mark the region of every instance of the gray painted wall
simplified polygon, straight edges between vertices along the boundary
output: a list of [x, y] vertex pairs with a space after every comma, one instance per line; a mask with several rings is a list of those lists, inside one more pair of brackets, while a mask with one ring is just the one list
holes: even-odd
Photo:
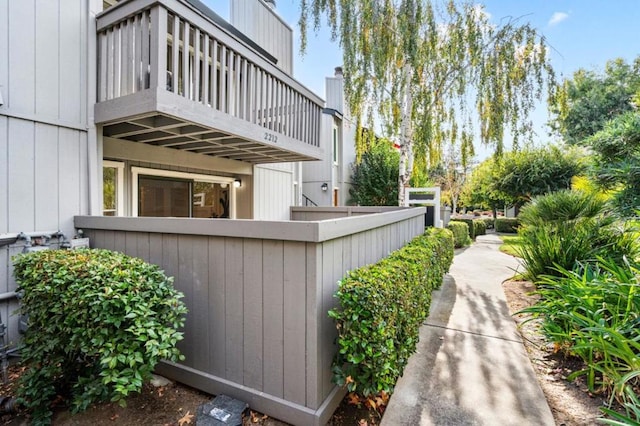
[[[74, 234], [73, 215], [93, 213], [98, 205], [97, 200], [90, 198], [90, 187], [96, 187], [98, 180], [89, 173], [97, 167], [96, 133], [91, 117], [95, 83], [95, 58], [90, 47], [95, 43], [93, 16], [103, 8], [100, 0], [74, 0], [14, 1], [0, 1], [0, 92], [4, 102], [0, 109], [0, 234], [62, 230], [68, 237]], [[22, 243], [0, 245], [0, 293], [15, 290], [16, 284], [12, 277], [11, 257], [21, 251]], [[0, 302], [0, 312], [3, 322], [9, 322], [7, 343], [12, 344], [17, 341], [16, 320], [8, 314], [15, 309], [15, 302]]]
[[277, 66], [290, 75], [293, 75], [293, 45], [292, 38], [293, 32], [290, 26], [277, 14], [277, 10], [272, 9], [260, 0], [230, 0], [231, 9], [230, 18], [231, 24], [240, 30], [278, 60]]
[[[324, 148], [324, 154], [319, 161], [303, 162], [303, 193], [318, 205], [323, 206], [332, 206], [334, 202], [333, 190], [338, 189], [338, 205], [343, 206], [347, 204], [350, 198], [349, 191], [351, 184], [352, 167], [356, 159], [355, 146], [356, 126], [345, 107], [344, 90], [344, 82], [341, 75], [325, 78], [326, 107], [339, 113], [341, 117], [333, 114], [323, 113], [321, 129], [321, 143]], [[337, 128], [338, 143], [336, 148], [333, 144], [333, 128]], [[327, 183], [328, 191], [321, 191], [322, 183]], [[334, 151], [337, 147], [337, 164], [334, 163]]]
[[336, 304], [334, 296], [338, 282], [347, 271], [379, 260], [424, 231], [424, 208], [385, 210], [381, 213], [315, 222], [271, 222], [211, 219], [76, 217], [76, 224], [91, 238], [92, 246], [121, 251], [160, 265], [168, 275], [175, 277], [175, 286], [184, 293], [189, 312], [185, 329], [185, 339], [180, 346], [187, 359], [180, 365], [164, 365], [158, 370], [163, 374], [214, 394], [223, 393], [247, 401], [253, 408], [296, 425], [324, 424], [343, 396], [343, 392], [331, 383], [331, 364], [335, 350], [335, 326], [326, 313]]

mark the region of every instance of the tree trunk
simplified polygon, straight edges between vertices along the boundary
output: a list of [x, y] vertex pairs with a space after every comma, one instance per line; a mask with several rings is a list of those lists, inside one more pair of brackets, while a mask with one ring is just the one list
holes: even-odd
[[398, 200], [399, 206], [405, 206], [405, 188], [409, 186], [409, 182], [411, 177], [413, 166], [413, 144], [412, 135], [413, 131], [411, 117], [412, 119], [412, 112], [413, 98], [411, 88], [411, 83], [413, 71], [410, 64], [404, 64], [403, 71], [405, 80], [403, 101], [401, 107], [401, 115], [400, 142], [400, 156], [398, 186]]

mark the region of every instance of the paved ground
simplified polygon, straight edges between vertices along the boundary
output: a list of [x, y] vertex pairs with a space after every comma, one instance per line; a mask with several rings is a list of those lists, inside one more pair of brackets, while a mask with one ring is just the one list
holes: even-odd
[[518, 264], [516, 259], [497, 251], [501, 241], [494, 235], [480, 236], [472, 246], [456, 254], [453, 265], [441, 289], [434, 293], [430, 315], [421, 329], [417, 352], [411, 358], [402, 378], [398, 382], [382, 421], [381, 426], [418, 425], [554, 425], [554, 419], [542, 392], [513, 320], [509, 313], [501, 283], [512, 275]]

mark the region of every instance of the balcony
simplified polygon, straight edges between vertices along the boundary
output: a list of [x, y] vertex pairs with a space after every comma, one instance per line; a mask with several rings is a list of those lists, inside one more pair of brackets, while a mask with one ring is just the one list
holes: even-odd
[[321, 158], [320, 139], [320, 124], [323, 101], [318, 97], [276, 66], [272, 57], [227, 25], [223, 25], [212, 12], [183, 0], [132, 0], [119, 3], [97, 17], [98, 83], [95, 123], [103, 125], [103, 135], [128, 141], [178, 149], [257, 164], [262, 163], [314, 160]]

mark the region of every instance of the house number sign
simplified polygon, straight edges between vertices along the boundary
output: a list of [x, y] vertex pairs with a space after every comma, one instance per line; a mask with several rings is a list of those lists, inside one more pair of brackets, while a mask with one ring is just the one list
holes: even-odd
[[264, 140], [268, 141], [269, 142], [277, 143], [278, 138], [277, 135], [271, 133], [265, 132], [264, 135]]

